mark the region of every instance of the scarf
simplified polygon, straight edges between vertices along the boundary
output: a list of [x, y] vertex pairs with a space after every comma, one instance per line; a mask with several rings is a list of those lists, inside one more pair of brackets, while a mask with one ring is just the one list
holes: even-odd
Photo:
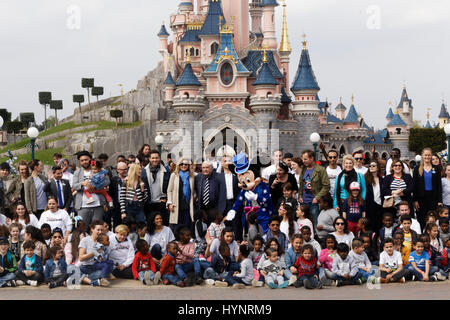
[[160, 168], [160, 166], [159, 166], [155, 168], [151, 166], [150, 167], [150, 172], [152, 173], [153, 181], [153, 183], [156, 179], [156, 175], [158, 172]]
[[189, 202], [191, 194], [189, 176], [189, 171], [179, 171], [179, 175], [181, 180], [183, 184], [183, 198], [187, 201]]
[[342, 177], [345, 176], [344, 185], [345, 189], [349, 194], [350, 190], [350, 184], [353, 182], [357, 182], [358, 180], [358, 176], [355, 170], [353, 169], [350, 171], [343, 171], [338, 175], [337, 182], [337, 187], [336, 191], [337, 201], [338, 206], [342, 205], [341, 204], [340, 202], [341, 198], [341, 184], [340, 182]]

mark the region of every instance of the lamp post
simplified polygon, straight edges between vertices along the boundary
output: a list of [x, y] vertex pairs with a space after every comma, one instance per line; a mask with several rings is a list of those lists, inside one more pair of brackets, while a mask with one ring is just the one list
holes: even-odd
[[0, 121], [1, 137], [1, 144], [3, 144], [3, 130], [2, 128], [4, 123], [4, 119], [0, 116]]
[[318, 160], [317, 155], [317, 150], [318, 144], [320, 140], [321, 139], [319, 134], [316, 132], [315, 132], [310, 135], [310, 140], [312, 143], [314, 147], [315, 160], [317, 161]]
[[31, 159], [34, 160], [35, 147], [35, 143], [37, 136], [38, 138], [39, 133], [38, 129], [34, 127], [30, 127], [27, 131], [27, 134], [30, 139], [31, 145]]
[[415, 159], [416, 163], [416, 165], [419, 165], [422, 160], [422, 159], [421, 155], [416, 155]]
[[155, 142], [157, 146], [158, 150], [158, 151], [160, 154], [161, 157], [162, 150], [162, 146], [164, 142], [164, 137], [161, 135], [159, 135], [155, 137]]
[[448, 150], [447, 153], [447, 162], [449, 162], [449, 160], [448, 160], [450, 156], [450, 123], [449, 123], [445, 125], [444, 130], [447, 137]]

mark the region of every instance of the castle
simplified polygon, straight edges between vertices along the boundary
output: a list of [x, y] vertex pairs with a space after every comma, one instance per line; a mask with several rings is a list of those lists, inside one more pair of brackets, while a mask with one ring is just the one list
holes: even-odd
[[[165, 79], [162, 85], [162, 96], [156, 112], [149, 110], [145, 120], [152, 120], [153, 133], [165, 137], [163, 152], [173, 152], [177, 159], [182, 156], [199, 160], [207, 158], [213, 153], [219, 155], [225, 152], [237, 153], [244, 151], [252, 157], [258, 152], [268, 153], [279, 148], [297, 155], [303, 150], [312, 148], [309, 135], [314, 132], [319, 133], [327, 149], [336, 149], [342, 155], [361, 149], [367, 154], [374, 145], [379, 157], [386, 158], [394, 146], [402, 150], [402, 157], [411, 159], [415, 156], [408, 151], [409, 130], [413, 124], [413, 106], [404, 87], [400, 102], [395, 110], [389, 109], [386, 129], [375, 132], [357, 112], [353, 98], [349, 111], [340, 100], [335, 109], [335, 115], [331, 111], [331, 103], [319, 99], [320, 88], [313, 70], [305, 34], [297, 71], [292, 80], [289, 73], [290, 57], [292, 50], [288, 36], [286, 4], [282, 3], [283, 16], [281, 42], [277, 42], [275, 12], [280, 5], [276, 0], [196, 0], [181, 0], [176, 12], [169, 17], [171, 34], [163, 23], [158, 34], [160, 45], [159, 51], [164, 59], [158, 68], [163, 69]], [[138, 84], [138, 91], [156, 92], [155, 86], [147, 84], [151, 79], [147, 77]], [[135, 102], [142, 110], [148, 109], [149, 103]], [[140, 100], [132, 97], [129, 101]]]

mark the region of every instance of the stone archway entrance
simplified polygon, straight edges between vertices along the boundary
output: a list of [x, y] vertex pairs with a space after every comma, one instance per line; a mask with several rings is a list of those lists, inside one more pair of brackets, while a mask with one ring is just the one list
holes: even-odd
[[216, 130], [204, 140], [204, 158], [207, 159], [211, 156], [222, 156], [225, 154], [232, 156], [239, 153], [243, 152], [249, 155], [250, 153], [248, 142], [246, 137], [244, 137], [235, 130], [227, 126], [226, 127]]

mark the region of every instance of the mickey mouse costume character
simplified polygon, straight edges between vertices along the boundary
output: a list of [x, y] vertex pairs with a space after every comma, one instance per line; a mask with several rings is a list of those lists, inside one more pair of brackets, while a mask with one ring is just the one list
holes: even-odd
[[270, 195], [270, 190], [267, 184], [259, 177], [256, 178], [255, 172], [259, 174], [259, 170], [254, 165], [251, 169], [250, 163], [244, 153], [241, 153], [232, 158], [235, 166], [235, 172], [238, 176], [238, 186], [243, 190], [239, 193], [232, 209], [228, 212], [227, 217], [229, 221], [234, 219], [236, 212], [243, 209], [245, 214], [242, 219], [244, 223], [249, 213], [253, 212], [257, 213], [259, 223], [265, 232], [267, 232], [268, 228], [269, 217], [274, 214], [274, 207]]

